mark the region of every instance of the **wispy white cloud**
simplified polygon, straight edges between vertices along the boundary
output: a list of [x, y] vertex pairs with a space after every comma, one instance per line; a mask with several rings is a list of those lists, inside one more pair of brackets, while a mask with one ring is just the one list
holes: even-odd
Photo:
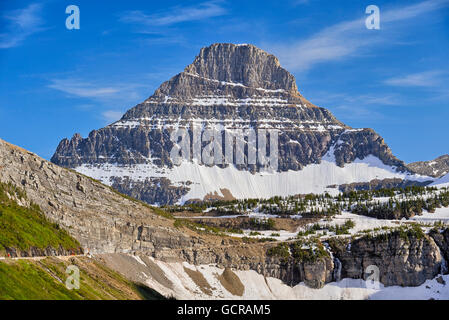
[[390, 107], [398, 107], [406, 105], [406, 101], [400, 95], [388, 93], [386, 94], [351, 94], [341, 93], [317, 92], [310, 99], [317, 104], [329, 108], [334, 112], [335, 112], [340, 120], [366, 120], [381, 119], [383, 116], [383, 112], [380, 112], [381, 108]]
[[119, 87], [103, 86], [99, 86], [96, 84], [78, 79], [53, 79], [47, 87], [58, 90], [66, 93], [72, 95], [85, 98], [100, 98], [109, 97], [118, 93], [121, 91]]
[[384, 118], [384, 114], [373, 108], [368, 106], [358, 105], [355, 107], [352, 105], [339, 105], [335, 107], [334, 106], [333, 110], [339, 119], [343, 121], [352, 120], [371, 120], [369, 121], [376, 120]]
[[352, 94], [338, 93], [320, 92], [316, 92], [313, 101], [319, 104], [322, 103], [334, 105], [337, 104], [346, 104], [369, 105], [388, 106], [401, 104], [401, 99], [399, 99], [397, 95], [389, 94], [378, 95], [374, 94]]
[[430, 70], [416, 73], [411, 73], [386, 79], [383, 84], [390, 86], [406, 88], [416, 88], [416, 90], [420, 89], [420, 93], [425, 94], [430, 103], [439, 102], [447, 102], [449, 98], [449, 72], [445, 70]]
[[133, 23], [146, 27], [157, 26], [168, 26], [183, 22], [196, 21], [224, 15], [228, 12], [223, 6], [221, 1], [207, 1], [194, 6], [188, 7], [179, 6], [173, 7], [167, 11], [155, 14], [147, 14], [141, 11], [127, 11], [120, 19], [122, 22]]
[[34, 34], [42, 31], [46, 28], [43, 28], [44, 21], [41, 15], [42, 5], [37, 3], [28, 5], [26, 8], [5, 12], [0, 18], [0, 22], [3, 26], [4, 33], [0, 33], [0, 49], [10, 48], [18, 46], [23, 43], [25, 39]]
[[414, 18], [420, 15], [439, 10], [448, 6], [449, 2], [448, 0], [428, 0], [416, 4], [398, 8], [388, 10], [381, 14], [381, 18], [384, 23], [400, 21]]
[[180, 34], [156, 34], [152, 36], [151, 36], [141, 39], [139, 39], [139, 42], [145, 44], [149, 45], [162, 44], [176, 44], [178, 45], [186, 43], [187, 41], [184, 35]]
[[373, 94], [368, 94], [352, 95], [342, 94], [335, 97], [339, 97], [339, 100], [347, 104], [353, 104], [369, 106], [371, 105], [378, 106], [390, 106], [401, 105], [403, 102], [398, 96], [390, 94], [377, 95]]
[[87, 106], [97, 106], [94, 108], [84, 108], [94, 112], [98, 112], [106, 107], [109, 108], [119, 108], [128, 107], [136, 103], [143, 101], [148, 95], [148, 90], [147, 83], [142, 80], [134, 79], [134, 81], [120, 81], [116, 82], [100, 80], [96, 81], [90, 80], [85, 80], [77, 77], [71, 78], [57, 78], [51, 79], [47, 87], [61, 92], [66, 94], [72, 98], [83, 99], [81, 104]]
[[101, 113], [103, 119], [108, 122], [114, 122], [118, 120], [123, 116], [123, 112], [114, 110], [108, 110]]
[[384, 81], [385, 84], [393, 86], [410, 87], [431, 87], [435, 88], [440, 86], [448, 80], [444, 78], [445, 72], [438, 70], [433, 70], [429, 71], [409, 74], [397, 77], [393, 77], [388, 79]]
[[[339, 23], [325, 28], [314, 34], [308, 38], [299, 40], [290, 44], [271, 44], [267, 45], [268, 49], [279, 57], [283, 65], [292, 70], [303, 71], [311, 68], [317, 64], [329, 61], [333, 61], [345, 58], [359, 54], [361, 50], [389, 40], [387, 36], [383, 35], [377, 31], [366, 29], [365, 24], [366, 16], [361, 16], [360, 18]], [[449, 5], [449, 0], [428, 0], [419, 3], [398, 8], [381, 11], [381, 29], [392, 23], [412, 19], [424, 14], [440, 9]]]
[[146, 86], [140, 83], [128, 81], [116, 82], [98, 80], [96, 81], [91, 80], [89, 81], [78, 78], [74, 78], [67, 77], [65, 78], [57, 78], [51, 79], [47, 87], [67, 94], [69, 97], [77, 99], [73, 106], [81, 110], [95, 113], [100, 118], [109, 123], [120, 119], [123, 114], [123, 108], [128, 107], [140, 102], [146, 98], [148, 93]]

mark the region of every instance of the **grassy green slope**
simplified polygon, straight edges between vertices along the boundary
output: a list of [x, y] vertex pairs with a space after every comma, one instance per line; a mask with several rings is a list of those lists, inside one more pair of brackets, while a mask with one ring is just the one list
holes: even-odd
[[[0, 300], [10, 299], [15, 300], [105, 300], [118, 299], [122, 300], [133, 299], [165, 299], [159, 293], [145, 286], [131, 282], [116, 272], [108, 268], [100, 262], [90, 258], [77, 256], [68, 258], [60, 257], [54, 257], [23, 259], [7, 259], [0, 260]], [[77, 252], [80, 247], [79, 242], [70, 236], [68, 232], [46, 218], [37, 205], [27, 207], [19, 205], [15, 199], [26, 200], [26, 196], [22, 190], [11, 184], [0, 183], [0, 256], [6, 256], [6, 248], [27, 251], [32, 247], [40, 249], [51, 247], [56, 249], [61, 247], [69, 251]], [[76, 265], [80, 271], [80, 288], [76, 290], [70, 290], [64, 285], [67, 278], [66, 270], [69, 265]]]
[[[78, 300], [109, 300], [118, 299], [122, 300], [135, 299], [163, 299], [165, 298], [153, 290], [142, 285], [132, 283], [116, 272], [108, 268], [99, 262], [85, 257], [73, 257], [69, 259], [63, 259], [55, 257], [49, 257], [39, 260], [5, 260], [0, 263], [0, 300]], [[66, 269], [68, 265], [76, 265], [80, 271], [80, 289], [66, 289], [65, 282], [67, 278]]]
[[0, 183], [0, 255], [5, 255], [5, 248], [14, 248], [20, 250], [28, 250], [32, 247], [43, 249], [50, 246], [56, 249], [61, 246], [68, 250], [72, 249], [76, 251], [80, 246], [77, 240], [73, 239], [66, 231], [50, 221], [43, 215], [40, 209], [36, 204], [29, 207], [25, 207], [18, 205], [16, 201], [10, 199], [8, 195], [13, 196], [18, 199], [26, 199], [26, 195], [22, 191], [11, 184]]

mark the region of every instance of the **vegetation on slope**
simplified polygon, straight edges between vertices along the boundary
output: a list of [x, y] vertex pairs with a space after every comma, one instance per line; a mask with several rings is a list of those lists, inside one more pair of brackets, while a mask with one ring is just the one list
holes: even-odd
[[6, 251], [6, 248], [14, 248], [23, 251], [27, 251], [32, 247], [42, 249], [49, 247], [57, 249], [61, 247], [67, 250], [79, 251], [80, 245], [77, 240], [73, 239], [67, 232], [56, 224], [48, 220], [41, 211], [38, 205], [32, 204], [28, 207], [20, 206], [15, 199], [26, 201], [26, 196], [23, 191], [11, 184], [0, 183], [0, 255]]
[[[143, 285], [130, 282], [118, 273], [95, 261], [86, 257], [75, 257], [65, 260], [54, 257], [49, 257], [39, 260], [6, 260], [0, 263], [0, 299], [27, 300], [100, 300], [157, 299], [164, 299], [164, 297], [155, 291]], [[68, 265], [76, 265], [80, 271], [80, 288], [70, 290], [64, 286], [67, 278], [66, 269]]]
[[[165, 299], [160, 294], [144, 285], [138, 284], [128, 281], [124, 277], [95, 260], [84, 257], [72, 257], [68, 259], [52, 257], [24, 259], [8, 259], [0, 260], [0, 300], [8, 299], [31, 300], [37, 299], [52, 300], [74, 300], [84, 299], [93, 300], [100, 299], [104, 300], [117, 299]], [[8, 253], [17, 250], [28, 253], [30, 249], [45, 249], [50, 247], [57, 250], [61, 248], [69, 252], [80, 252], [80, 244], [63, 229], [59, 225], [48, 220], [37, 205], [32, 204], [25, 206], [19, 204], [29, 204], [25, 193], [19, 188], [10, 183], [0, 183], [0, 256], [4, 256]], [[69, 290], [64, 284], [69, 275], [66, 271], [68, 265], [76, 265], [80, 271], [80, 289]]]
[[355, 228], [355, 224], [351, 219], [347, 219], [342, 225], [322, 225], [318, 223], [312, 225], [308, 227], [306, 227], [306, 230], [298, 232], [297, 237], [300, 238], [302, 237], [316, 234], [317, 231], [323, 231], [323, 235], [327, 235], [328, 232], [332, 232], [336, 235], [346, 235], [350, 234], [350, 229]]
[[180, 212], [185, 211], [199, 213], [207, 209], [212, 210], [218, 215], [243, 215], [253, 212], [288, 217], [294, 215], [299, 215], [305, 218], [330, 218], [345, 211], [381, 219], [395, 219], [408, 218], [422, 214], [423, 211], [434, 212], [436, 208], [449, 207], [449, 189], [432, 187], [410, 186], [412, 187], [384, 189], [351, 191], [332, 196], [327, 193], [318, 195], [312, 194], [283, 197], [276, 196], [269, 199], [246, 199], [226, 201], [215, 201], [192, 203], [181, 206], [177, 205], [163, 207], [170, 212]]
[[272, 247], [267, 250], [267, 255], [273, 257], [277, 257], [281, 259], [281, 261], [285, 262], [291, 257], [297, 262], [306, 262], [313, 263], [326, 257], [330, 256], [329, 252], [325, 249], [323, 243], [317, 239], [309, 239], [305, 240], [301, 240], [289, 243], [284, 242], [280, 243], [276, 246]]

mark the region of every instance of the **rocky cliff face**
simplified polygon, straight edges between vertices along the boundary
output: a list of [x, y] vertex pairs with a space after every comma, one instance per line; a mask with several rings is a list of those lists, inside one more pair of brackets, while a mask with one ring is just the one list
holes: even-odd
[[[444, 258], [440, 249], [433, 237], [426, 235], [418, 236], [414, 234], [401, 234], [397, 232], [372, 237], [368, 236], [351, 242], [345, 241], [331, 241], [330, 244], [335, 257], [341, 262], [341, 277], [346, 278], [365, 279], [369, 276], [373, 269], [369, 269], [370, 265], [378, 268], [380, 277], [379, 281], [386, 286], [396, 285], [405, 286], [417, 286], [434, 277], [441, 272], [447, 272], [444, 270]], [[447, 249], [446, 244], [441, 243], [443, 250]]]
[[310, 287], [315, 288], [322, 288], [325, 284], [335, 280], [334, 273], [334, 263], [330, 256], [325, 256], [313, 261], [303, 261], [292, 258], [284, 258], [267, 255], [267, 250], [273, 246], [269, 244], [249, 244], [229, 243], [225, 241], [222, 246], [216, 247], [211, 250], [205, 249], [202, 250], [190, 249], [183, 250], [182, 254], [183, 260], [195, 265], [203, 265], [212, 264], [222, 268], [232, 268], [236, 270], [254, 270], [267, 277], [271, 277], [279, 279], [291, 286], [303, 282]]
[[449, 155], [444, 155], [430, 161], [421, 161], [408, 164], [407, 167], [416, 172], [420, 174], [437, 178], [441, 177], [449, 173]]
[[[325, 160], [335, 165], [334, 171], [348, 164], [371, 156], [377, 158], [380, 165], [391, 169], [364, 176], [363, 170], [356, 174], [357, 181], [352, 177], [326, 181], [327, 185], [338, 183], [366, 182], [376, 178], [402, 178], [408, 170], [403, 162], [394, 157], [382, 138], [371, 129], [354, 130], [339, 121], [327, 110], [311, 104], [299, 93], [293, 75], [281, 67], [277, 58], [251, 45], [216, 44], [202, 49], [191, 65], [187, 66], [185, 70], [160, 86], [150, 98], [126, 112], [122, 119], [104, 128], [92, 131], [86, 139], [76, 133], [71, 140], [65, 139], [61, 141], [52, 159], [52, 163], [71, 168], [94, 177], [128, 194], [150, 203], [171, 203], [195, 197], [202, 198], [207, 193], [226, 188], [237, 197], [262, 197], [286, 194], [274, 188], [263, 193], [251, 189], [240, 191], [220, 183], [208, 182], [208, 175], [225, 177], [227, 170], [218, 171], [205, 165], [191, 165], [186, 169], [177, 170], [170, 157], [173, 144], [169, 134], [176, 128], [186, 128], [193, 140], [193, 127], [204, 129], [209, 128], [232, 131], [254, 128], [258, 132], [262, 129], [275, 129], [279, 131], [278, 173], [289, 171], [301, 172], [307, 166], [318, 164]], [[246, 148], [244, 164], [216, 164], [221, 168], [229, 166], [240, 170], [233, 179], [245, 179], [243, 171], [258, 172], [262, 166], [249, 163]], [[293, 187], [287, 193], [313, 192], [314, 188], [303, 185], [303, 189]], [[274, 185], [273, 180], [278, 179], [275, 174], [265, 178], [264, 185]], [[185, 178], [179, 171], [187, 170], [196, 172]], [[191, 184], [199, 184], [201, 180], [201, 191], [195, 191]], [[315, 182], [324, 191], [326, 184]], [[344, 176], [345, 173], [332, 175], [326, 177]], [[299, 176], [295, 181], [308, 179]], [[293, 184], [285, 181], [277, 185]]]
[[446, 230], [440, 231], [432, 230], [429, 235], [430, 235], [440, 249], [440, 253], [442, 257], [442, 268], [444, 272], [448, 272], [449, 271], [447, 263], [448, 260], [449, 262], [449, 229], [444, 229]]
[[292, 286], [302, 282], [312, 288], [322, 288], [325, 284], [346, 278], [361, 279], [367, 280], [372, 273], [372, 266], [379, 269], [379, 282], [386, 286], [420, 286], [427, 280], [435, 278], [439, 274], [446, 274], [448, 270], [446, 262], [449, 255], [449, 228], [441, 232], [434, 231], [428, 235], [402, 234], [398, 232], [387, 233], [374, 237], [368, 236], [353, 240], [333, 238], [329, 240], [329, 254], [313, 260], [303, 260], [292, 257], [280, 257], [267, 255], [267, 250], [274, 246], [269, 244], [243, 245], [225, 241], [222, 246], [211, 249], [196, 250], [188, 248], [179, 252], [183, 260], [195, 265], [203, 265], [212, 264], [224, 268], [228, 267], [238, 270], [254, 270], [267, 277], [272, 277], [280, 279], [285, 283]]
[[[56, 222], [69, 231], [71, 235], [77, 239], [86, 251], [106, 253], [113, 252], [132, 252], [136, 250], [150, 254], [168, 247], [174, 248], [179, 247], [191, 246], [200, 240], [186, 236], [173, 227], [171, 221], [157, 215], [148, 207], [134, 200], [126, 198], [104, 185], [92, 179], [75, 172], [57, 166], [27, 151], [0, 140], [0, 182], [11, 183], [24, 190], [29, 201], [38, 205], [49, 219]], [[150, 233], [152, 236], [143, 236]]]

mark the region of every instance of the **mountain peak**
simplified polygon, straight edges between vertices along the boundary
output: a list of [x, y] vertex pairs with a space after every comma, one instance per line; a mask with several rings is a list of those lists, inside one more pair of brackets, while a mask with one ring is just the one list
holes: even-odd
[[[241, 45], [218, 43], [202, 49], [190, 65], [183, 71], [162, 84], [151, 97], [127, 111], [121, 119], [101, 129], [93, 131], [84, 140], [76, 136], [70, 142], [63, 139], [52, 158], [53, 163], [73, 168], [85, 174], [101, 180], [122, 192], [150, 203], [163, 204], [181, 202], [193, 199], [202, 199], [221, 190], [229, 190], [234, 198], [267, 198], [277, 195], [324, 192], [329, 186], [356, 183], [365, 183], [378, 178], [403, 178], [409, 175], [404, 163], [396, 158], [380, 136], [370, 129], [353, 129], [340, 122], [326, 109], [315, 106], [302, 97], [297, 90], [294, 77], [282, 67], [276, 57], [250, 44]], [[249, 147], [244, 147], [244, 160], [233, 164], [216, 163], [213, 168], [188, 157], [181, 168], [172, 160], [173, 141], [172, 134], [183, 128], [193, 140], [195, 128], [200, 130], [201, 139], [207, 139], [206, 129], [217, 129], [226, 145], [226, 131], [236, 136], [224, 150], [229, 150], [237, 155], [237, 141], [247, 143]], [[264, 169], [263, 165], [250, 163], [249, 146], [250, 139], [242, 136], [251, 134], [252, 129], [263, 135], [268, 129], [278, 133], [278, 172], [264, 176], [252, 174]], [[350, 163], [356, 174], [348, 174], [352, 170], [343, 167]], [[200, 149], [211, 145], [202, 140]], [[318, 182], [311, 184], [312, 177]], [[276, 135], [269, 132], [270, 139]]]
[[200, 96], [219, 95], [241, 98], [276, 94], [289, 96], [294, 99], [299, 98], [295, 77], [282, 67], [276, 57], [251, 44], [216, 43], [206, 47], [202, 48], [192, 64], [188, 65], [182, 72], [160, 86], [151, 98], [160, 101], [166, 97], [188, 99], [195, 98]]
[[199, 54], [195, 59], [193, 63], [186, 68], [184, 72], [197, 75], [206, 78], [229, 83], [240, 84], [252, 88], [260, 88], [270, 90], [274, 90], [297, 91], [295, 79], [288, 71], [281, 67], [278, 59], [274, 56], [251, 44], [243, 44], [239, 45], [227, 43], [217, 43], [207, 47], [202, 48]]

